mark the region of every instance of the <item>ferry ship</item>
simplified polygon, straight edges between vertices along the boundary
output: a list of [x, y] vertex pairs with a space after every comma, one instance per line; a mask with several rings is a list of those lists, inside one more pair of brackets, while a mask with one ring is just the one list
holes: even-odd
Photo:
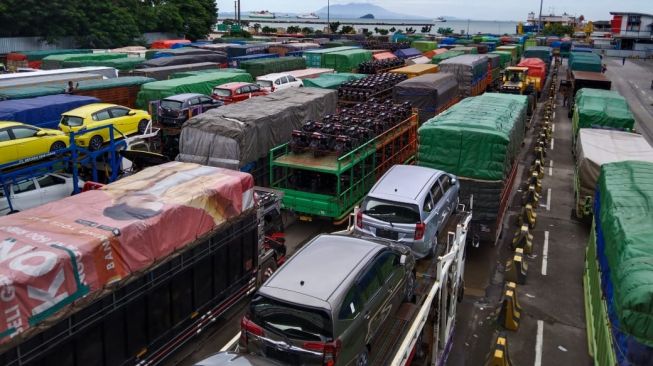
[[308, 14], [302, 14], [297, 16], [298, 19], [321, 19], [315, 13], [312, 13]]
[[275, 18], [275, 14], [270, 12], [266, 10], [262, 10], [264, 11], [258, 11], [250, 12], [249, 14], [249, 18], [269, 19], [273, 19]]

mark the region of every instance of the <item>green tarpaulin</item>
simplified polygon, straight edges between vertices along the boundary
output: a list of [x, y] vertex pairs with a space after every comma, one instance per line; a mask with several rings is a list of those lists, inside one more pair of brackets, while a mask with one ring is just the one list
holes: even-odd
[[144, 84], [138, 94], [136, 104], [138, 108], [147, 109], [149, 101], [154, 101], [162, 99], [166, 97], [183, 93], [198, 93], [206, 95], [211, 95], [213, 88], [216, 86], [231, 82], [253, 82], [252, 77], [246, 73], [225, 73], [216, 72], [182, 78], [157, 81]]
[[92, 66], [99, 66], [112, 67], [118, 70], [123, 71], [127, 71], [135, 69], [139, 67], [146, 59], [141, 57], [127, 57], [123, 58], [119, 58], [106, 60], [78, 60], [64, 61], [62, 65], [65, 68], [79, 67]]
[[327, 53], [336, 52], [345, 50], [356, 49], [356, 47], [348, 46], [342, 46], [344, 47], [324, 48], [325, 49], [308, 50], [303, 52], [302, 57], [306, 58], [307, 67], [312, 67], [317, 68], [321, 67], [321, 60], [323, 55]]
[[445, 60], [451, 58], [465, 54], [463, 51], [453, 50], [452, 50], [433, 56], [432, 61], [432, 63], [437, 64], [441, 63], [440, 62]]
[[109, 79], [93, 80], [81, 81], [76, 89], [82, 91], [89, 90], [95, 90], [122, 87], [144, 85], [142, 84], [150, 83], [157, 80], [149, 77], [135, 76], [128, 76], [124, 77], [121, 77]]
[[600, 89], [582, 88], [576, 94], [575, 99], [574, 114], [572, 120], [573, 134], [575, 136], [580, 128], [609, 128], [630, 131], [634, 128], [635, 120], [627, 102], [618, 92]]
[[421, 51], [422, 52], [426, 52], [432, 50], [434, 50], [438, 48], [438, 43], [433, 41], [425, 41], [420, 40], [416, 41], [413, 41], [411, 45], [412, 47], [417, 49]]
[[474, 43], [474, 41], [470, 39], [456, 39], [455, 44], [459, 44], [466, 45]]
[[350, 50], [340, 51], [323, 54], [321, 61], [321, 67], [334, 69], [338, 72], [351, 72], [358, 68], [359, 65], [364, 62], [372, 59], [372, 55], [370, 51], [361, 49], [352, 49]]
[[584, 52], [570, 52], [568, 58], [568, 62], [569, 68], [573, 71], [580, 71], [601, 72], [602, 70], [601, 58], [597, 54]]
[[[75, 84], [78, 91], [84, 91], [106, 89], [119, 87], [136, 86], [155, 81], [153, 78], [136, 76], [130, 77], [122, 77], [106, 79], [82, 80]], [[60, 83], [62, 84], [40, 86], [18, 87], [4, 89], [0, 91], [0, 100], [9, 99], [21, 99], [42, 96], [60, 94], [64, 93], [68, 83]]]
[[20, 99], [31, 98], [50, 95], [61, 94], [65, 92], [65, 86], [63, 85], [59, 86], [48, 85], [44, 86], [34, 86], [20, 87], [8, 88], [0, 90], [0, 100]]
[[57, 69], [62, 68], [64, 62], [69, 61], [99, 61], [115, 59], [128, 57], [128, 54], [118, 53], [111, 53], [107, 52], [105, 53], [96, 53], [74, 54], [61, 54], [51, 55], [43, 58], [42, 69], [46, 70], [53, 69]]
[[612, 285], [612, 303], [619, 321], [619, 330], [635, 337], [638, 341], [651, 347], [653, 346], [653, 247], [652, 243], [653, 233], [653, 163], [630, 161], [606, 164], [602, 166], [598, 184], [600, 195], [598, 217], [600, 221], [603, 243], [602, 249], [609, 266], [609, 272]]
[[273, 58], [259, 59], [241, 62], [240, 67], [250, 74], [254, 78], [267, 74], [302, 69], [306, 69], [306, 62], [304, 58], [300, 57], [280, 57], [278, 58]]
[[526, 96], [494, 93], [486, 93], [481, 96], [466, 98], [444, 112], [424, 123], [419, 129], [418, 161], [420, 165], [443, 170], [460, 176], [479, 180], [498, 181], [503, 180], [509, 172], [521, 146], [524, 136], [526, 113], [528, 102]]
[[512, 61], [512, 53], [508, 51], [492, 51], [488, 53], [491, 54], [495, 54], [500, 56], [500, 62], [501, 68], [504, 68], [509, 65]]
[[451, 51], [463, 52], [465, 54], [478, 54], [478, 48], [474, 46], [455, 46]]
[[56, 49], [54, 50], [39, 50], [31, 51], [15, 52], [17, 53], [25, 55], [29, 61], [38, 61], [43, 59], [49, 56], [63, 54], [89, 54], [93, 51], [89, 49]]
[[368, 75], [363, 74], [345, 73], [339, 73], [335, 74], [323, 74], [316, 78], [306, 79], [302, 80], [305, 87], [313, 87], [329, 89], [336, 89], [343, 83], [352, 80], [361, 79]]
[[227, 68], [223, 69], [212, 69], [196, 70], [186, 71], [174, 73], [168, 78], [175, 79], [185, 77], [200, 75], [217, 72], [226, 73], [247, 73], [244, 69], [231, 68]]

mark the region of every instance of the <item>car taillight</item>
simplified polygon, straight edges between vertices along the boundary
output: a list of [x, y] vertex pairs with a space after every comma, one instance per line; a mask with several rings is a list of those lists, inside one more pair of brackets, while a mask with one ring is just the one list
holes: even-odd
[[341, 340], [337, 340], [330, 342], [304, 342], [302, 348], [315, 352], [323, 352], [323, 366], [331, 366], [335, 365], [338, 354], [341, 348]]
[[424, 237], [425, 229], [425, 224], [420, 222], [416, 224], [415, 229], [414, 240], [420, 240]]
[[241, 337], [246, 345], [247, 341], [247, 334], [250, 333], [257, 336], [263, 336], [264, 334], [263, 328], [259, 326], [248, 318], [247, 316], [243, 316], [241, 320]]
[[358, 228], [361, 229], [363, 228], [363, 223], [362, 210], [360, 209], [358, 209], [356, 213], [355, 223]]
[[273, 86], [271, 86], [271, 92], [274, 92], [275, 91], [275, 87]]

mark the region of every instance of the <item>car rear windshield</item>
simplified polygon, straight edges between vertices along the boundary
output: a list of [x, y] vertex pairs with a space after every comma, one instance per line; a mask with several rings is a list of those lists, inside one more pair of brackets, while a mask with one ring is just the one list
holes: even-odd
[[216, 88], [215, 90], [214, 88], [213, 94], [222, 97], [227, 97], [231, 96], [231, 91], [230, 89], [226, 89]]
[[273, 82], [268, 80], [258, 80], [256, 81], [258, 85], [264, 88], [270, 88], [273, 86]]
[[264, 328], [275, 333], [280, 333], [289, 338], [294, 339], [310, 341], [329, 341], [333, 338], [332, 323], [329, 315], [324, 311], [294, 305], [273, 300], [269, 298], [259, 295], [254, 298], [251, 303], [250, 308], [253, 321]]
[[165, 99], [161, 101], [160, 106], [167, 109], [173, 110], [177, 110], [181, 109], [183, 103], [181, 101], [169, 100]]
[[71, 127], [81, 126], [83, 123], [83, 119], [80, 117], [70, 116], [64, 115], [61, 120], [61, 124]]
[[394, 202], [368, 197], [365, 201], [362, 206], [363, 213], [378, 220], [395, 223], [413, 224], [421, 221], [418, 206], [413, 204]]

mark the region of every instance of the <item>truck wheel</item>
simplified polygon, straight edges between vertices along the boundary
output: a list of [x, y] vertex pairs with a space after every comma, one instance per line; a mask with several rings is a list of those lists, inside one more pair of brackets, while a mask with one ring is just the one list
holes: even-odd
[[103, 141], [102, 137], [97, 135], [91, 138], [89, 142], [89, 149], [93, 151], [99, 150], [101, 148]]
[[146, 120], [141, 120], [138, 124], [138, 132], [141, 134], [145, 133], [148, 123], [148, 121]]
[[369, 363], [369, 351], [367, 347], [367, 345], [364, 350], [357, 356], [356, 361], [356, 366], [367, 366]]
[[50, 152], [55, 152], [53, 151], [61, 150], [66, 148], [66, 144], [64, 142], [60, 141], [57, 141], [53, 143], [50, 148]]

